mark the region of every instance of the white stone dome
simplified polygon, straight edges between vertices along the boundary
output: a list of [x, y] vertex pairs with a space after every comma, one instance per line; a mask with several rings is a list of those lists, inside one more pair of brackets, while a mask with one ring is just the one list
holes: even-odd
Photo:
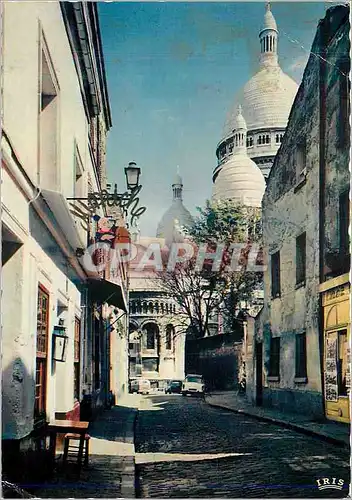
[[236, 125], [235, 121], [237, 113], [238, 101], [242, 104], [243, 112], [247, 125], [248, 131], [264, 128], [286, 128], [289, 115], [298, 87], [297, 83], [282, 71], [279, 66], [263, 65], [259, 71], [249, 80], [240, 93], [236, 96], [235, 103], [228, 116], [225, 124], [223, 136], [226, 137], [231, 135]]
[[158, 225], [156, 236], [159, 238], [164, 238], [167, 244], [172, 242], [183, 241], [183, 232], [182, 228], [192, 225], [193, 219], [190, 213], [183, 204], [182, 197], [183, 182], [181, 177], [177, 171], [177, 173], [172, 184], [173, 197], [172, 204], [162, 217]]
[[261, 203], [265, 188], [265, 182], [264, 177], [257, 165], [246, 154], [241, 153], [232, 155], [229, 159], [223, 166], [217, 177], [213, 186], [212, 200], [217, 201], [226, 200], [232, 200], [236, 202], [241, 203], [249, 207], [261, 207]]

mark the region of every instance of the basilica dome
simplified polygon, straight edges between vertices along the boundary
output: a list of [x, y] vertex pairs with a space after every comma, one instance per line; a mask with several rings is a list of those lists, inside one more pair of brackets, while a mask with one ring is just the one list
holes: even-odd
[[229, 137], [232, 133], [236, 110], [239, 102], [242, 104], [244, 116], [249, 130], [272, 128], [286, 128], [289, 115], [298, 87], [295, 81], [285, 74], [278, 65], [276, 67], [264, 65], [247, 83], [241, 92], [236, 96], [235, 103], [226, 121], [224, 129], [224, 137]]
[[232, 200], [250, 207], [261, 207], [261, 202], [265, 189], [265, 182], [264, 177], [260, 170], [257, 166], [254, 161], [247, 156], [246, 158], [238, 155], [233, 155], [229, 161], [225, 163], [217, 178], [213, 188], [213, 201], [224, 200]]
[[182, 179], [178, 173], [177, 173], [172, 185], [173, 197], [172, 204], [162, 217], [158, 225], [156, 236], [159, 238], [164, 238], [166, 243], [168, 244], [172, 242], [179, 242], [183, 241], [183, 228], [191, 225], [193, 221], [192, 217], [190, 213], [183, 204], [182, 197], [183, 184]]
[[250, 159], [247, 153], [246, 144], [247, 126], [242, 114], [241, 106], [240, 105], [234, 118], [234, 127], [233, 131], [234, 135], [234, 146], [233, 153], [223, 165], [214, 182], [212, 198], [215, 201], [231, 200], [243, 204], [248, 207], [261, 207], [261, 202], [265, 189], [265, 180], [262, 173], [254, 161]]
[[244, 118], [247, 124], [247, 145], [248, 156], [258, 165], [264, 176], [268, 177], [275, 156], [281, 144], [293, 102], [298, 89], [297, 83], [281, 70], [278, 59], [278, 28], [274, 17], [270, 9], [271, 4], [267, 3], [263, 23], [259, 32], [259, 43], [260, 47], [259, 66], [258, 70], [246, 84], [242, 90], [238, 91], [226, 119], [221, 139], [217, 147], [216, 154], [218, 163], [213, 172], [213, 182], [225, 163], [232, 154], [233, 148], [233, 137], [235, 126], [234, 122], [238, 105], [242, 105]]

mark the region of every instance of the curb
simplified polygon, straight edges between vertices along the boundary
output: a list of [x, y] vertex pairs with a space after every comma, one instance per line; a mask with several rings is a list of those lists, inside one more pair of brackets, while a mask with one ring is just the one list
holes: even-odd
[[240, 409], [231, 408], [210, 402], [205, 400], [208, 405], [213, 407], [235, 413], [240, 414], [246, 415], [258, 420], [274, 423], [282, 427], [288, 428], [309, 436], [315, 437], [335, 445], [341, 448], [350, 449], [350, 447], [348, 443], [332, 436], [322, 433], [313, 430], [290, 422], [278, 419], [271, 417], [258, 415], [249, 411], [244, 410]]
[[[136, 476], [135, 453], [135, 430], [138, 411], [137, 409], [133, 409], [133, 416], [128, 421], [128, 425], [132, 431], [132, 436], [131, 443], [133, 446], [133, 455], [123, 458], [124, 465], [122, 474], [121, 475], [121, 492], [122, 498], [136, 498]], [[130, 440], [126, 440], [127, 443]]]

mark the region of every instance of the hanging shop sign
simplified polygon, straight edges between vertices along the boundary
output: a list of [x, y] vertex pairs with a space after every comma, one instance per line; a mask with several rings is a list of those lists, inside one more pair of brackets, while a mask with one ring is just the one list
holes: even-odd
[[88, 197], [67, 198], [70, 203], [70, 210], [73, 215], [81, 220], [86, 225], [87, 223], [87, 219], [96, 215], [97, 211], [102, 208], [116, 207], [120, 208], [125, 217], [129, 216], [130, 218], [131, 225], [134, 226], [138, 218], [146, 211], [146, 207], [140, 207], [138, 195], [142, 188], [140, 185], [133, 188], [121, 194], [117, 192], [117, 184], [115, 184], [113, 192], [110, 192], [111, 185], [107, 185], [107, 189], [104, 189], [99, 192], [88, 193]]

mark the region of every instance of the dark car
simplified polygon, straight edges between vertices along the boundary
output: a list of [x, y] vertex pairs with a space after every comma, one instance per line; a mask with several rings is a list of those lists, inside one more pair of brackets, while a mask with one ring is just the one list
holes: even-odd
[[173, 394], [171, 393], [181, 394], [182, 390], [182, 381], [178, 380], [174, 380], [170, 382], [165, 390], [166, 395], [167, 394]]

